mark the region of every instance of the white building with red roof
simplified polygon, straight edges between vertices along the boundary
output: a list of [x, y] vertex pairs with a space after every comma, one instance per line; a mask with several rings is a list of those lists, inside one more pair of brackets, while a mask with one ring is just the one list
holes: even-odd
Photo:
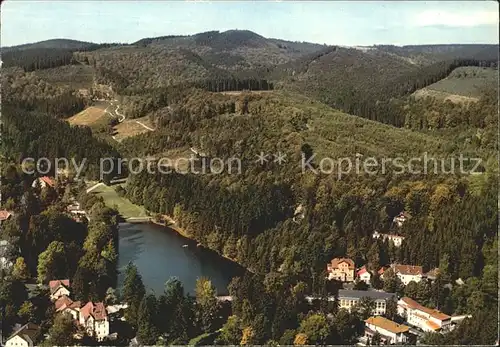
[[105, 306], [102, 302], [95, 303], [89, 302], [80, 309], [79, 322], [86, 330], [90, 335], [95, 337], [98, 341], [102, 341], [104, 338], [110, 334], [109, 320]]
[[366, 268], [366, 266], [364, 266], [360, 268], [357, 273], [357, 277], [359, 280], [364, 282], [369, 285], [370, 284], [371, 274]]
[[32, 186], [34, 188], [39, 184], [41, 188], [49, 187], [53, 188], [55, 187], [55, 183], [54, 179], [48, 176], [43, 176], [33, 181]]
[[62, 280], [55, 280], [49, 281], [50, 297], [51, 301], [55, 301], [57, 300], [64, 295], [69, 297], [71, 292], [70, 291], [70, 283], [69, 279], [64, 279]]
[[398, 302], [398, 314], [403, 317], [409, 324], [419, 328], [426, 332], [434, 332], [443, 329], [447, 329], [451, 327], [452, 320], [451, 317], [435, 309], [431, 309], [423, 306], [414, 300], [408, 297], [403, 297]]
[[61, 313], [67, 313], [71, 315], [75, 321], [79, 321], [79, 316], [81, 305], [80, 301], [75, 301], [77, 302], [72, 301], [68, 296], [64, 295], [63, 295], [55, 301], [55, 308], [56, 312]]

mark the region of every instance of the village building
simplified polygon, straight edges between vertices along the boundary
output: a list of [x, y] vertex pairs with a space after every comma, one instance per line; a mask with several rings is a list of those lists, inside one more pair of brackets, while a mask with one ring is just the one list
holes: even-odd
[[390, 234], [380, 233], [376, 231], [372, 234], [372, 238], [378, 239], [380, 238], [385, 241], [386, 239], [396, 247], [401, 247], [404, 238], [405, 237], [394, 234]]
[[386, 304], [388, 300], [395, 298], [395, 293], [388, 293], [380, 291], [372, 291], [350, 290], [339, 290], [338, 295], [339, 307], [348, 310], [349, 312], [359, 303], [362, 298], [368, 298], [372, 299], [375, 303], [375, 307], [372, 313], [374, 315], [381, 315], [385, 314], [386, 310]]
[[355, 265], [353, 260], [346, 258], [335, 258], [331, 260], [331, 263], [327, 264], [328, 280], [337, 280], [343, 282], [350, 282], [354, 281], [355, 275]]
[[403, 317], [409, 324], [419, 328], [425, 332], [434, 332], [442, 329], [445, 330], [450, 329], [452, 320], [451, 317], [435, 309], [431, 309], [423, 306], [414, 300], [408, 297], [403, 297], [398, 302], [398, 314]]
[[42, 176], [33, 181], [32, 186], [34, 189], [38, 183], [40, 187], [42, 188], [51, 187], [49, 188], [54, 188], [55, 186], [55, 180], [47, 176]]
[[380, 316], [374, 316], [365, 320], [365, 337], [371, 340], [376, 333], [380, 333], [381, 339], [384, 344], [404, 344], [408, 340], [409, 326], [399, 324]]
[[31, 323], [27, 323], [17, 330], [6, 340], [5, 347], [32, 347], [35, 345], [38, 334], [39, 336], [40, 328], [38, 325]]
[[421, 266], [393, 264], [388, 267], [383, 267], [379, 269], [378, 273], [381, 279], [384, 279], [384, 274], [390, 267], [405, 286], [410, 282], [413, 281], [417, 283], [421, 281], [423, 277], [423, 270]]
[[64, 295], [69, 297], [71, 292], [70, 291], [70, 283], [69, 279], [65, 279], [63, 280], [53, 280], [49, 282], [50, 295], [50, 299], [53, 301], [57, 300]]
[[366, 268], [366, 266], [363, 266], [363, 267], [359, 269], [357, 273], [357, 277], [360, 281], [364, 282], [368, 285], [370, 285], [371, 274]]
[[89, 302], [80, 309], [79, 322], [86, 330], [88, 334], [95, 337], [99, 341], [101, 341], [110, 334], [109, 320], [105, 306], [102, 302], [97, 303]]
[[9, 219], [12, 217], [12, 212], [5, 210], [0, 210], [0, 224]]
[[435, 281], [439, 273], [439, 268], [434, 268], [423, 275], [424, 278], [426, 278], [431, 281]]
[[79, 314], [81, 306], [81, 305], [80, 301], [73, 302], [68, 296], [64, 295], [60, 296], [55, 302], [55, 308], [56, 312], [61, 313], [66, 313], [71, 315], [75, 321], [79, 321]]
[[405, 212], [401, 212], [399, 215], [393, 218], [393, 222], [399, 227], [402, 227], [404, 223], [408, 220], [408, 216]]

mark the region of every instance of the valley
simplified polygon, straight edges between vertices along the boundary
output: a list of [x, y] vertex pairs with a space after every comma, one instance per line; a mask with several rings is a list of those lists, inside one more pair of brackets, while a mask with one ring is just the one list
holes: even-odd
[[[267, 38], [246, 29], [145, 38], [129, 44], [96, 44], [71, 40], [54, 40], [6, 48], [2, 73], [2, 219], [0, 239], [9, 249], [0, 255], [12, 264], [1, 269], [0, 302], [10, 308], [2, 318], [2, 331], [13, 333], [17, 323], [40, 325], [50, 345], [114, 343], [127, 346], [134, 340], [143, 345], [200, 343], [223, 345], [246, 344], [264, 345], [367, 344], [382, 338], [370, 330], [380, 321], [400, 327], [398, 342], [426, 344], [492, 344], [496, 338], [498, 298], [498, 79], [497, 45], [332, 46]], [[82, 331], [66, 313], [80, 315], [84, 306], [72, 311], [75, 302], [103, 304], [108, 328]], [[50, 167], [57, 158], [73, 159], [83, 167], [31, 173], [24, 172], [25, 158], [48, 158], [45, 164]], [[55, 279], [71, 289], [71, 302], [55, 309], [48, 289]], [[139, 161], [149, 159], [154, 163], [183, 161], [182, 169], [176, 172], [148, 172]], [[197, 172], [200, 167], [215, 169], [215, 159], [225, 163], [236, 160], [238, 170]], [[440, 318], [422, 323], [411, 315], [415, 312]], [[53, 326], [68, 329], [64, 340]], [[24, 293], [29, 286], [38, 288], [35, 294]], [[114, 306], [127, 307], [115, 313]]]

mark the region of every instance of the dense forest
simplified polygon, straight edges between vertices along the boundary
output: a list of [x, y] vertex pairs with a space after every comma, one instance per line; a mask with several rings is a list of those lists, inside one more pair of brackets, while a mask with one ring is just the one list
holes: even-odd
[[[496, 66], [490, 47], [406, 47], [385, 46], [356, 49], [269, 39], [248, 31], [211, 32], [190, 36], [169, 36], [144, 39], [130, 45], [102, 45], [59, 41], [7, 50], [3, 59], [9, 67], [2, 75], [2, 164], [2, 208], [13, 211], [15, 217], [2, 224], [1, 237], [13, 244], [8, 255], [16, 261], [12, 273], [1, 272], [2, 329], [9, 332], [15, 323], [35, 322], [50, 334], [50, 345], [70, 345], [76, 328], [55, 314], [43, 293], [28, 297], [24, 283], [35, 279], [38, 284], [53, 278], [70, 278], [77, 299], [128, 303], [118, 345], [126, 345], [134, 336], [142, 344], [297, 344], [356, 344], [374, 302], [363, 301], [350, 313], [325, 298], [336, 295], [341, 283], [326, 280], [326, 265], [333, 257], [347, 257], [375, 274], [381, 266], [396, 263], [421, 265], [424, 271], [440, 269], [436, 281], [403, 284], [390, 270], [383, 282], [374, 274], [371, 287], [407, 296], [450, 315], [472, 314], [448, 334], [425, 334], [421, 342], [431, 344], [493, 344], [497, 338], [498, 286], [498, 144], [498, 90], [483, 90], [477, 101], [457, 103], [410, 95], [415, 91], [444, 78], [459, 66]], [[195, 296], [187, 295], [178, 279], [168, 280], [163, 293], [149, 293], [133, 263], [126, 268], [123, 290], [117, 294], [118, 212], [95, 195], [85, 193], [85, 182], [68, 184], [58, 180], [54, 189], [31, 185], [35, 177], [22, 172], [20, 163], [27, 157], [68, 158], [83, 166], [83, 179], [109, 181], [116, 176], [118, 159], [167, 156], [197, 150], [197, 162], [208, 163], [209, 174], [174, 172], [167, 174], [143, 172], [130, 174], [121, 193], [132, 202], [144, 206], [150, 215], [169, 215], [184, 232], [202, 245], [246, 267], [248, 272], [228, 285], [233, 302], [218, 302], [213, 284], [207, 279], [198, 279]], [[72, 126], [63, 120], [92, 104], [97, 94], [118, 104], [128, 119], [147, 117], [156, 129], [118, 141], [104, 133], [97, 136], [88, 126]], [[399, 171], [390, 164], [384, 172], [342, 172], [341, 164], [324, 171], [323, 157], [355, 160], [397, 158], [405, 162], [427, 155], [434, 159], [428, 172]], [[59, 66], [79, 64], [86, 75], [88, 96], [58, 82]], [[482, 160], [475, 175], [454, 171], [461, 155]], [[90, 223], [69, 218], [65, 209], [75, 198], [90, 215]], [[371, 236], [376, 231], [405, 236], [401, 248]], [[113, 158], [114, 170], [100, 178], [100, 159]], [[393, 218], [403, 211], [409, 218], [400, 228], [393, 223]], [[215, 174], [212, 158], [221, 158], [227, 167]], [[385, 315], [397, 321], [394, 304]], [[305, 300], [306, 294], [320, 298], [311, 304]], [[419, 160], [416, 169], [427, 169], [428, 163]], [[278, 152], [286, 157], [283, 163], [275, 160]], [[464, 169], [472, 169], [474, 161], [465, 162]], [[311, 164], [307, 170], [300, 164], [307, 159]], [[267, 160], [256, 161], [259, 152]], [[83, 339], [81, 344], [97, 342]]]

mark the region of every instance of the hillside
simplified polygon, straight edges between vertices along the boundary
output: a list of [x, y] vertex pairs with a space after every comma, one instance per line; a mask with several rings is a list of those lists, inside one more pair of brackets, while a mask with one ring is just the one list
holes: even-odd
[[415, 92], [415, 97], [434, 96], [440, 99], [459, 102], [464, 101], [477, 101], [480, 96], [488, 89], [495, 89], [498, 83], [498, 69], [482, 67], [461, 67], [452, 71], [449, 76], [441, 80]]

